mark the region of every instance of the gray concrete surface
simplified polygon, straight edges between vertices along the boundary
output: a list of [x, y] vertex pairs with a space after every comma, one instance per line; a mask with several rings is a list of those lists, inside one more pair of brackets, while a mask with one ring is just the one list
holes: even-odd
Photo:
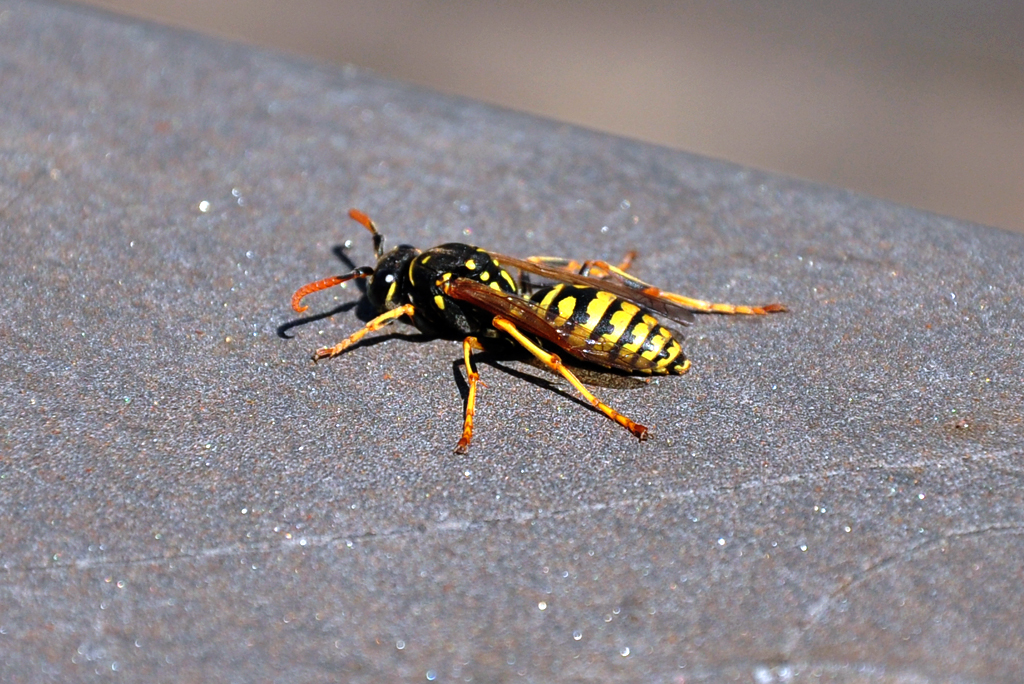
[[608, 132], [863, 192], [927, 210], [1024, 233], [1024, 3], [1013, 0], [749, 0], [738, 2], [707, 0], [520, 0], [511, 3], [470, 0], [304, 0], [295, 3], [258, 0], [75, 0], [171, 25], [342, 64], [350, 62], [400, 80]]
[[[1024, 237], [934, 216], [856, 195], [601, 135], [380, 80], [60, 5], [0, 2], [0, 294], [0, 681], [114, 681], [1013, 682], [1024, 666], [1022, 340], [1024, 329]], [[287, 308], [292, 290], [309, 280], [347, 269], [332, 249], [350, 239], [356, 264], [372, 258], [366, 232], [344, 216], [351, 205], [373, 214], [388, 237], [424, 246], [462, 239], [500, 251], [614, 258], [630, 247], [642, 252], [635, 272], [666, 288], [718, 299], [789, 304], [791, 312], [758, 321], [703, 317], [686, 332], [692, 373], [635, 389], [600, 389], [607, 401], [653, 429], [644, 445], [575, 400], [570, 388], [515, 360], [483, 364], [477, 439], [468, 457], [451, 453], [462, 422], [457, 343], [411, 337], [407, 327], [315, 367], [308, 353], [361, 325], [357, 288], [316, 295], [305, 318]]]

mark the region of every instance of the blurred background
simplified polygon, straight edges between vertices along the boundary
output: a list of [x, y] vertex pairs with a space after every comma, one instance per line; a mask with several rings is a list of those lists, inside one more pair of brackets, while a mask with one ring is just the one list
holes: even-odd
[[1024, 3], [1019, 0], [747, 0], [690, 1], [548, 0], [186, 0], [82, 0], [86, 4], [226, 38], [340, 63], [353, 63], [388, 77], [608, 132], [851, 189], [942, 214], [1024, 232]]

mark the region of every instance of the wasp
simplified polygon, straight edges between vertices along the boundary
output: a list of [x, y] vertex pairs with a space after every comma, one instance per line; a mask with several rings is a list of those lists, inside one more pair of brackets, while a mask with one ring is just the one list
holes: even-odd
[[[428, 335], [462, 340], [468, 388], [462, 434], [454, 452], [467, 454], [472, 437], [479, 375], [472, 361], [472, 351], [485, 351], [485, 342], [501, 340], [521, 346], [542, 364], [568, 381], [593, 407], [643, 441], [649, 429], [627, 417], [593, 395], [559, 356], [564, 353], [583, 363], [631, 375], [681, 375], [691, 368], [679, 342], [683, 337], [658, 322], [658, 315], [687, 326], [694, 320], [694, 313], [763, 315], [787, 310], [780, 304], [752, 306], [710, 302], [660, 290], [626, 273], [635, 254], [631, 253], [617, 267], [603, 261], [577, 261], [552, 257], [515, 258], [462, 243], [447, 243], [424, 251], [404, 244], [384, 252], [384, 238], [367, 215], [353, 208], [348, 215], [371, 232], [377, 264], [309, 283], [295, 291], [290, 304], [299, 314], [309, 308], [300, 304], [307, 295], [354, 279], [368, 279], [366, 294], [378, 315], [338, 344], [316, 350], [313, 361], [338, 356], [368, 335], [401, 318]], [[529, 281], [530, 273], [554, 284], [538, 286]], [[515, 280], [508, 269], [519, 270], [520, 278]]]

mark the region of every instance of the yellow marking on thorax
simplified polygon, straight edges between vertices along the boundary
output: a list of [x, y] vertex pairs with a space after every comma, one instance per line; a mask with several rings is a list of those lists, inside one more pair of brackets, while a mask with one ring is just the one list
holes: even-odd
[[464, 264], [467, 269], [472, 271], [476, 269], [477, 265], [475, 261], [472, 259], [468, 259]]
[[499, 283], [497, 282], [491, 282], [489, 285], [490, 288], [496, 291], [501, 292], [503, 291]]
[[434, 296], [434, 302], [437, 308], [441, 310], [445, 309], [444, 299], [442, 295], [439, 294]]
[[482, 282], [486, 282], [490, 279], [490, 275], [487, 271], [483, 271], [479, 276], [479, 278]]
[[[503, 269], [500, 269], [499, 272], [501, 276], [509, 286], [512, 291], [517, 291], [517, 287], [515, 281], [508, 272]], [[494, 265], [497, 266], [497, 261], [493, 261]]]

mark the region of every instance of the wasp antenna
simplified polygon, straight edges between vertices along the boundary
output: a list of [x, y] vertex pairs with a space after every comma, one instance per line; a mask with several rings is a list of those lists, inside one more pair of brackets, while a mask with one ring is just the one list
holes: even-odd
[[358, 222], [372, 233], [376, 257], [380, 258], [383, 253], [383, 236], [378, 232], [374, 222], [364, 213], [354, 208], [349, 210], [348, 215], [354, 220]]
[[373, 268], [363, 267], [345, 275], [333, 276], [316, 281], [303, 286], [296, 291], [292, 297], [291, 303], [292, 307], [296, 312], [301, 313], [307, 310], [308, 306], [302, 306], [301, 301], [304, 297], [312, 293], [332, 287], [350, 280], [364, 278], [372, 276], [374, 272]]

